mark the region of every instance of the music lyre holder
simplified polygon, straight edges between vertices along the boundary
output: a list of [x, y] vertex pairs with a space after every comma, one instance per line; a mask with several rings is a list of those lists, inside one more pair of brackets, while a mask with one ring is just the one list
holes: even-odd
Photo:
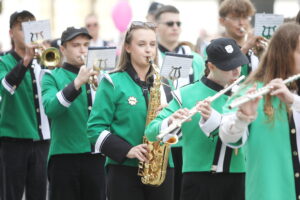
[[176, 80], [181, 77], [181, 71], [180, 71], [182, 67], [181, 66], [177, 67], [171, 66], [172, 70], [170, 72], [168, 78], [169, 76], [169, 79], [173, 81]]
[[167, 52], [162, 65], [160, 74], [161, 76], [173, 81], [176, 80], [178, 80], [180, 78], [185, 78], [189, 77], [189, 73], [192, 66], [193, 56], [194, 55], [186, 55], [173, 53]]

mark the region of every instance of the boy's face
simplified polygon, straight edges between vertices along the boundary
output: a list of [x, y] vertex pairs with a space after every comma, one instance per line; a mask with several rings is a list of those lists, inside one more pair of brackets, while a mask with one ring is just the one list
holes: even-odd
[[231, 13], [230, 13], [225, 17], [221, 17], [219, 20], [221, 25], [224, 26], [225, 30], [226, 30], [226, 34], [236, 40], [240, 40], [240, 39], [244, 38], [247, 33], [247, 30], [250, 26], [251, 17], [248, 16], [246, 17], [237, 16]]
[[13, 41], [16, 48], [21, 49], [25, 49], [25, 45], [23, 29], [22, 28], [21, 23], [17, 23], [13, 25], [9, 32], [10, 36]]
[[78, 36], [71, 40], [66, 42], [64, 46], [63, 44], [60, 48], [62, 53], [66, 59], [66, 63], [67, 61], [68, 63], [78, 67], [82, 66], [84, 63], [81, 56], [86, 56], [87, 52], [88, 52], [88, 48], [90, 40], [87, 36], [83, 35], [78, 35]]
[[157, 22], [157, 33], [159, 40], [160, 41], [164, 43], [168, 43], [170, 44], [178, 42], [181, 31], [181, 27], [180, 16], [178, 15], [180, 14], [167, 12], [162, 14]]

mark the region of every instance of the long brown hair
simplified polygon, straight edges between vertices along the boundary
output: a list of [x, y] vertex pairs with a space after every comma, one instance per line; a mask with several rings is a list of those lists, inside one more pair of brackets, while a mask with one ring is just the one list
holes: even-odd
[[[117, 67], [115, 71], [124, 71], [129, 65], [131, 63], [130, 54], [126, 51], [125, 47], [126, 43], [129, 46], [133, 38], [133, 32], [140, 29], [151, 30], [155, 32], [156, 27], [155, 24], [149, 22], [145, 22], [135, 21], [131, 23], [131, 24], [125, 35], [124, 41], [122, 47], [120, 56], [119, 61]], [[152, 76], [154, 70], [151, 68], [146, 78], [146, 80], [150, 77], [148, 76]], [[156, 49], [156, 55], [154, 59], [154, 62], [157, 66], [158, 61], [157, 54], [158, 53]]]
[[[297, 47], [299, 39], [300, 33], [300, 25], [293, 23], [287, 23], [280, 26], [274, 34], [271, 39], [267, 51], [263, 55], [260, 61], [258, 69], [249, 76], [245, 83], [246, 84], [253, 83], [256, 81], [262, 82], [265, 84], [269, 83], [272, 79], [279, 78], [285, 79], [293, 75], [295, 71], [294, 53]], [[273, 119], [274, 111], [271, 102], [272, 97], [268, 94], [265, 98], [264, 110], [265, 114], [270, 118], [268, 119]], [[296, 85], [292, 84], [290, 89], [296, 89]]]

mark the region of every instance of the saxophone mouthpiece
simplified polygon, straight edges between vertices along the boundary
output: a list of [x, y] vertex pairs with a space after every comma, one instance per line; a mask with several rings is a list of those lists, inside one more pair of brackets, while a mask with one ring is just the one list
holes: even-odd
[[149, 63], [149, 64], [153, 64], [153, 61], [151, 57], [147, 57], [147, 59]]

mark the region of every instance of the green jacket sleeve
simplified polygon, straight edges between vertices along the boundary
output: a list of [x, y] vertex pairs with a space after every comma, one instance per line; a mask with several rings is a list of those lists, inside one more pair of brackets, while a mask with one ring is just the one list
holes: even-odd
[[113, 84], [109, 82], [106, 78], [103, 78], [96, 93], [96, 95], [92, 110], [87, 124], [87, 133], [90, 140], [92, 144], [95, 144], [100, 134], [105, 130], [110, 131], [110, 126], [113, 120], [113, 118], [115, 110], [114, 88]]
[[170, 116], [179, 109], [180, 109], [180, 106], [178, 102], [174, 99], [173, 99], [166, 108], [163, 109], [156, 118], [149, 123], [145, 130], [145, 134], [147, 138], [151, 141], [156, 141], [156, 137], [159, 133], [161, 129], [161, 126], [163, 122], [163, 120], [168, 120], [166, 119]]
[[46, 115], [50, 118], [55, 118], [55, 117], [60, 115], [65, 112], [68, 108], [68, 107], [61, 104], [58, 99], [57, 94], [60, 91], [57, 84], [55, 79], [52, 74], [48, 73], [45, 73], [42, 80], [42, 98], [43, 104], [45, 111]]

